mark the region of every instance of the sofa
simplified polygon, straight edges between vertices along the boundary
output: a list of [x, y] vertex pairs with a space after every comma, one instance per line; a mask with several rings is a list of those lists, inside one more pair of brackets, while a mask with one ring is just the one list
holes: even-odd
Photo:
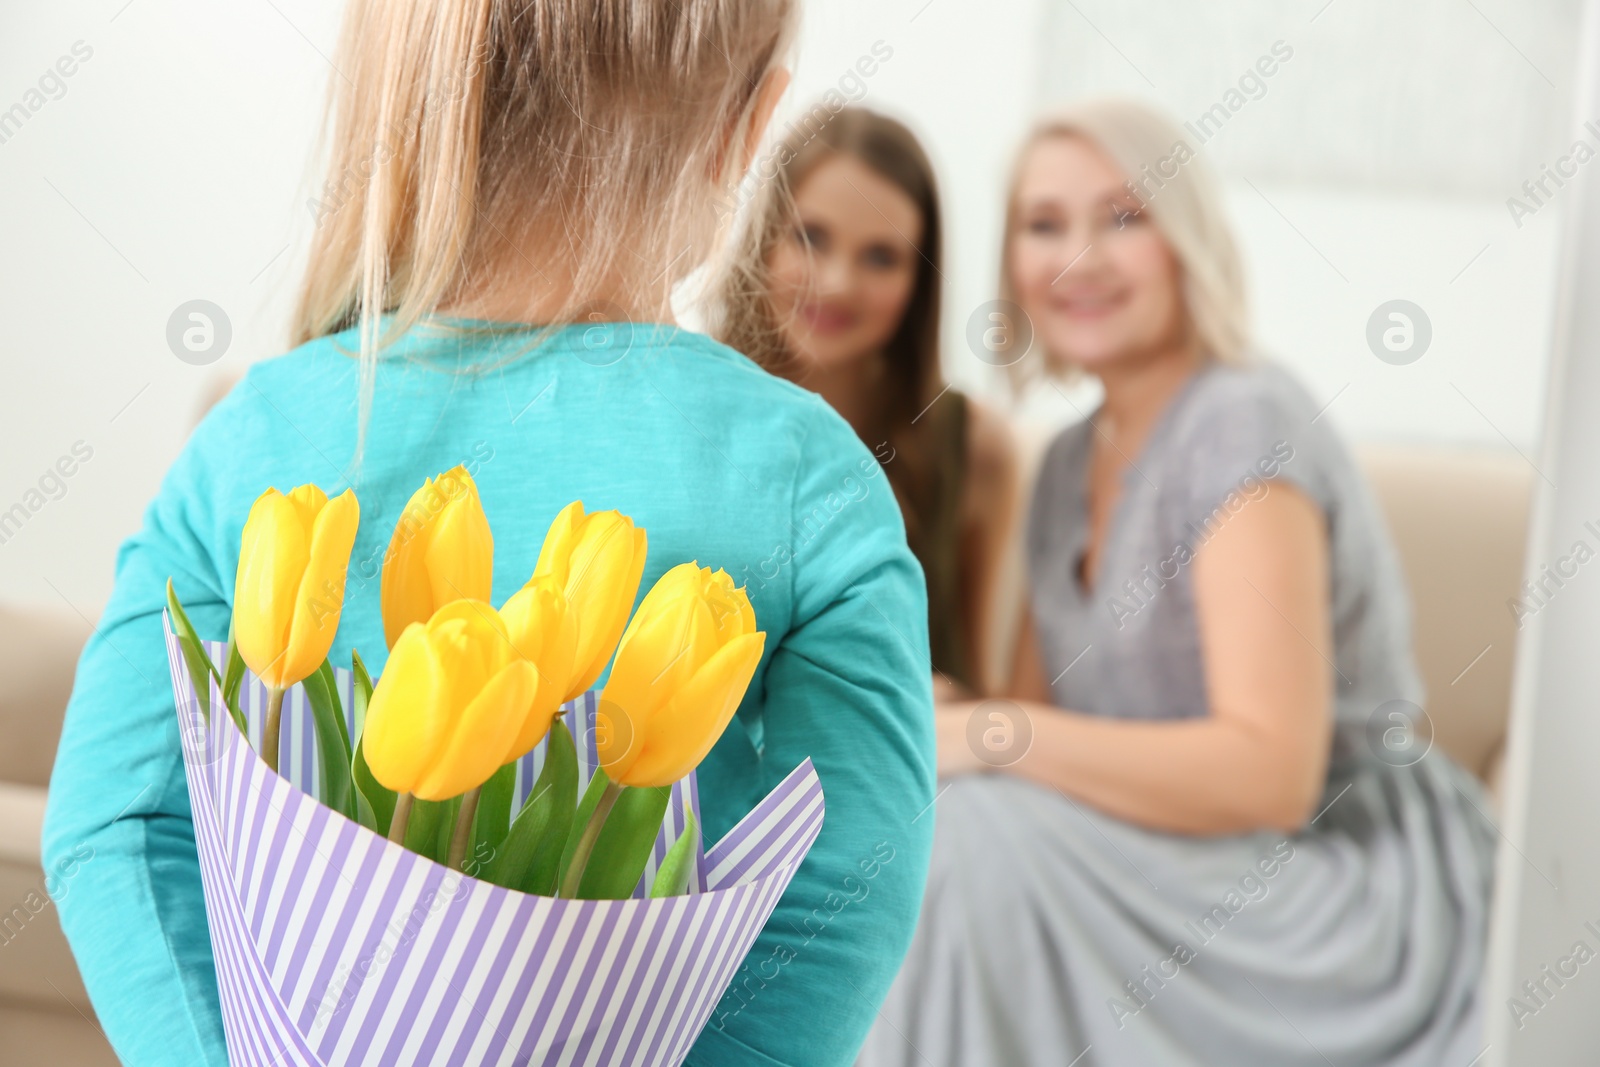
[[[1415, 647], [1429, 691], [1427, 707], [1436, 745], [1483, 778], [1494, 795], [1506, 729], [1516, 637], [1516, 622], [1508, 606], [1521, 579], [1534, 473], [1520, 457], [1509, 451], [1385, 447], [1364, 449], [1359, 455], [1397, 541], [1414, 605]], [[52, 906], [42, 903], [39, 839], [48, 777], [79, 650], [90, 626], [71, 613], [0, 608], [0, 738], [0, 975], [0, 1067], [62, 1063], [90, 1067], [118, 1062], [98, 1028]], [[1010, 626], [1025, 589], [1014, 538], [998, 616]], [[1042, 431], [1025, 435], [1026, 470], [1032, 470], [1046, 435]]]
[[4, 739], [0, 746], [0, 1036], [0, 1067], [71, 1064], [75, 1067], [96, 1067], [118, 1063], [98, 1026], [52, 905], [46, 903], [39, 843], [48, 779], [79, 652], [90, 632], [89, 624], [69, 611], [0, 608], [0, 734]]

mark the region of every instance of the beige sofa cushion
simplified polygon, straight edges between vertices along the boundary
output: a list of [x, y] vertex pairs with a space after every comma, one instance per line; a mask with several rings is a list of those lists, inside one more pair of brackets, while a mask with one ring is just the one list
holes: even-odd
[[4, 739], [0, 746], [0, 782], [44, 787], [47, 783], [60, 734], [64, 712], [72, 687], [78, 655], [92, 630], [89, 624], [75, 614], [37, 609], [24, 609], [0, 605], [0, 680], [0, 726]]
[[1413, 607], [1415, 651], [1427, 686], [1426, 708], [1434, 726], [1436, 743], [1493, 786], [1498, 755], [1506, 733], [1518, 625], [1507, 603], [1516, 597], [1522, 575], [1535, 472], [1522, 457], [1507, 451], [1390, 446], [1360, 448], [1358, 455], [1382, 504], [1403, 563]]
[[[52, 904], [45, 893], [39, 843], [48, 781], [79, 654], [92, 627], [74, 614], [0, 607], [0, 731], [4, 732], [0, 748], [0, 1017], [23, 1016], [1, 1031], [20, 1044], [0, 1050], [0, 1062], [108, 1063], [103, 1040], [94, 1027], [92, 1010]], [[72, 1058], [7, 1059], [8, 1053], [35, 1047], [43, 1028], [54, 1027], [94, 1053]], [[51, 1037], [50, 1047], [69, 1048]]]

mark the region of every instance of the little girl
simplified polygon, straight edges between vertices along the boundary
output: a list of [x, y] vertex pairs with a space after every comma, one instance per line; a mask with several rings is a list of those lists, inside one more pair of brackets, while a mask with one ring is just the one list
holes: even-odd
[[56, 766], [43, 842], [47, 870], [83, 844], [94, 849], [58, 905], [104, 1031], [124, 1063], [187, 1066], [228, 1063], [161, 622], [168, 577], [204, 638], [225, 636], [244, 519], [260, 491], [314, 482], [332, 495], [354, 486], [363, 511], [333, 661], [348, 661], [352, 646], [380, 661], [384, 644], [375, 568], [408, 496], [427, 476], [470, 463], [496, 538], [493, 601], [500, 604], [530, 576], [548, 523], [568, 500], [628, 514], [650, 534], [643, 590], [671, 566], [689, 559], [745, 577], [768, 648], [741, 710], [699, 770], [706, 840], [714, 841], [806, 756], [817, 766], [829, 808], [822, 833], [690, 1055], [695, 1066], [851, 1063], [910, 941], [930, 853], [934, 772], [926, 593], [890, 488], [852, 428], [815, 395], [772, 376], [735, 351], [673, 325], [667, 296], [715, 247], [717, 206], [742, 176], [789, 76], [784, 65], [796, 19], [793, 0], [351, 0], [333, 81], [336, 142], [289, 354], [258, 364], [198, 428], [117, 559], [115, 590], [81, 661]]

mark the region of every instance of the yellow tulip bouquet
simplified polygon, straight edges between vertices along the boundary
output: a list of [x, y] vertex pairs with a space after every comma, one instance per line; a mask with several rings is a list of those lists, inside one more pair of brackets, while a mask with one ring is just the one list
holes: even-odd
[[[497, 995], [469, 998], [459, 1041], [500, 1040], [499, 1052], [471, 1062], [568, 1062], [577, 1034], [544, 1024], [506, 1042], [503, 974], [523, 945], [567, 931], [567, 970], [547, 973], [531, 946], [523, 964], [543, 998], [577, 986], [597, 1007], [611, 988], [611, 1016], [674, 1029], [662, 1046], [625, 1062], [678, 1063], [759, 927], [820, 827], [823, 798], [807, 760], [713, 850], [700, 847], [694, 770], [732, 720], [765, 648], [748, 596], [725, 574], [688, 561], [668, 569], [631, 613], [645, 568], [647, 533], [617, 511], [589, 513], [575, 501], [554, 518], [529, 580], [498, 608], [492, 605], [493, 535], [471, 476], [460, 467], [424, 482], [394, 529], [381, 571], [380, 603], [388, 660], [375, 681], [355, 651], [346, 672], [327, 659], [340, 621], [360, 510], [353, 490], [330, 499], [314, 485], [259, 496], [244, 526], [227, 643], [202, 641], [168, 582], [169, 652], [185, 747], [220, 988], [240, 1003], [226, 1031], [246, 1062], [349, 1062], [349, 1042], [378, 1028], [411, 1033], [420, 1016], [396, 1002], [391, 984], [424, 980], [427, 960], [369, 979], [372, 924], [413, 914], [426, 890], [430, 909], [411, 938], [389, 955], [415, 962], [427, 946], [446, 955], [467, 944], [432, 903], [448, 878], [471, 937], [497, 935], [499, 957], [481, 944], [461, 959]], [[730, 895], [695, 940], [708, 979], [688, 988], [652, 968], [639, 940], [646, 928], [681, 920], [671, 901], [709, 908], [720, 893]], [[286, 935], [325, 963], [285, 967], [276, 947]], [[627, 936], [596, 901], [644, 908]], [[298, 772], [294, 782], [277, 773], [288, 735]], [[277, 1026], [253, 1021], [266, 1004], [283, 1008]], [[430, 1018], [453, 1018], [461, 1005], [442, 997]], [[329, 954], [351, 968], [333, 991]], [[654, 992], [627, 997], [623, 983]], [[604, 689], [591, 688], [611, 664]]]

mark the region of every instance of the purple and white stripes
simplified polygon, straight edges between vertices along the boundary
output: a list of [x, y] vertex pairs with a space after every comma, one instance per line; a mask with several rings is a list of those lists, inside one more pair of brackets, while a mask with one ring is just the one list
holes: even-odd
[[[692, 774], [675, 786], [666, 824], [634, 900], [571, 901], [525, 895], [483, 883], [400, 848], [319, 804], [306, 790], [317, 786], [315, 740], [299, 688], [285, 701], [284, 778], [268, 770], [231, 722], [213, 685], [211, 722], [205, 725], [177, 643], [169, 628], [168, 647], [230, 1061], [255, 1067], [363, 1063], [453, 1065], [673, 1065], [681, 1063], [820, 830], [825, 804], [811, 762], [802, 763], [721, 841], [698, 855], [688, 895], [658, 900], [643, 898], [656, 864], [698, 803]], [[579, 743], [580, 780], [594, 767], [592, 692], [569, 706], [568, 720]], [[244, 696], [254, 738], [265, 699], [252, 676]], [[529, 789], [544, 755], [539, 750], [522, 761], [518, 799]], [[349, 673], [338, 678], [349, 709]], [[208, 642], [207, 651], [219, 663], [224, 649]]]

